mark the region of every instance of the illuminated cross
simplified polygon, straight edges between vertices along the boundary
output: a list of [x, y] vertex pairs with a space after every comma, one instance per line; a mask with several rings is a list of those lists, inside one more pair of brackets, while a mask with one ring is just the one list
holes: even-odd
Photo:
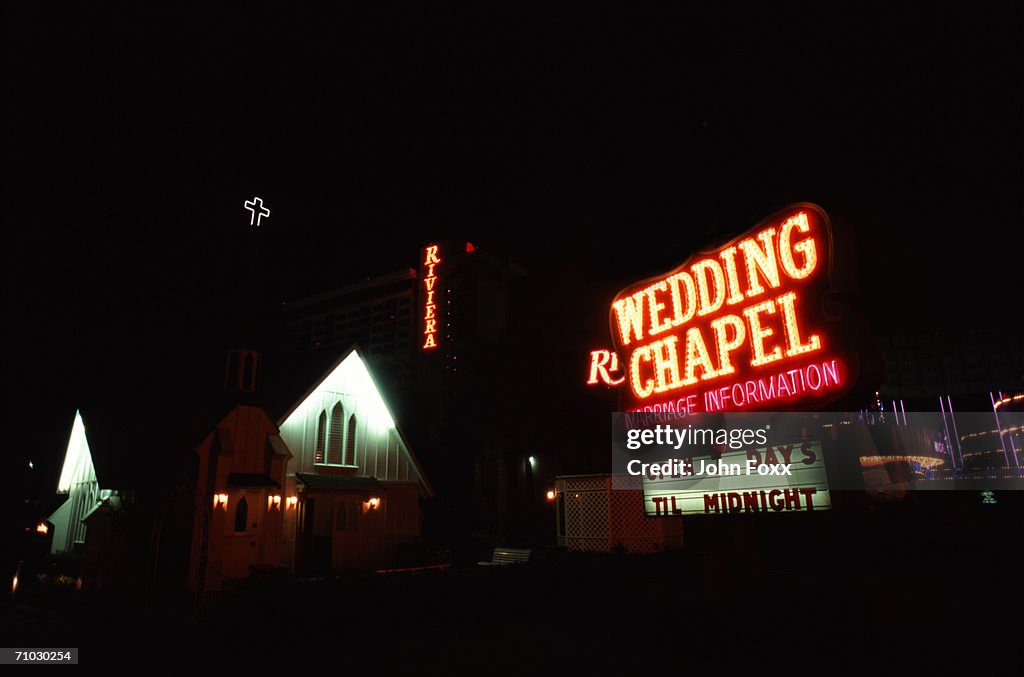
[[258, 197], [254, 197], [253, 200], [247, 200], [243, 203], [245, 208], [251, 212], [250, 225], [260, 226], [260, 217], [270, 217], [270, 210], [264, 207], [263, 204], [262, 199]]

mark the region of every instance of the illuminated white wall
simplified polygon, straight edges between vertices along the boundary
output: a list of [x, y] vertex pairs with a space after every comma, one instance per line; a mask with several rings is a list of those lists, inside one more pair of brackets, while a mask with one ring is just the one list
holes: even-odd
[[98, 505], [101, 499], [100, 491], [86, 435], [85, 427], [80, 412], [76, 412], [58, 484], [58, 493], [68, 493], [68, 499], [46, 520], [53, 525], [53, 538], [50, 553], [70, 552], [76, 541], [84, 541], [86, 528], [81, 520]]
[[[329, 423], [334, 406], [340, 401], [344, 407], [346, 433], [350, 417], [355, 414], [357, 423], [353, 474], [371, 476], [384, 480], [423, 482], [409, 451], [397, 430], [392, 415], [359, 354], [353, 350], [341, 363], [337, 365], [309, 395], [279, 423], [282, 438], [294, 456], [288, 467], [289, 476], [296, 472], [313, 473], [326, 464], [315, 464], [316, 429], [321, 411], [325, 412]], [[325, 433], [325, 460], [329, 460], [329, 436]]]

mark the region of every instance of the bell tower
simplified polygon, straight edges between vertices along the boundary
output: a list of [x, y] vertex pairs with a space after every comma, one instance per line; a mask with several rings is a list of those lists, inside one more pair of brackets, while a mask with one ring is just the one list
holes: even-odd
[[224, 378], [224, 391], [230, 394], [234, 393], [249, 395], [256, 393], [259, 385], [258, 374], [262, 355], [257, 351], [246, 349], [228, 349]]

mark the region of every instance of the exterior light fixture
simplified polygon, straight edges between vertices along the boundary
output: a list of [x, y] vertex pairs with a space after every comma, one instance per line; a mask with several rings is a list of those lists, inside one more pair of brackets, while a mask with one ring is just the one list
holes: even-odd
[[281, 495], [268, 495], [268, 510], [280, 510], [281, 499]]
[[377, 497], [371, 497], [368, 502], [370, 510], [376, 510], [380, 503], [380, 499]]
[[298, 500], [297, 496], [289, 496], [286, 500], [286, 509], [294, 509], [297, 505]]
[[36, 532], [42, 534], [47, 534], [49, 530], [48, 525], [44, 522], [42, 522], [36, 526]]
[[213, 505], [214, 509], [219, 509], [217, 508], [227, 511], [228, 495], [224, 493], [219, 494], [215, 494], [213, 500]]
[[553, 490], [548, 490], [546, 493], [546, 497], [548, 501], [552, 501], [555, 500], [556, 496], [556, 492]]
[[12, 578], [11, 587], [11, 593], [13, 597], [17, 592], [19, 584], [19, 578], [22, 572], [22, 568], [23, 562], [19, 562], [15, 570], [14, 574]]

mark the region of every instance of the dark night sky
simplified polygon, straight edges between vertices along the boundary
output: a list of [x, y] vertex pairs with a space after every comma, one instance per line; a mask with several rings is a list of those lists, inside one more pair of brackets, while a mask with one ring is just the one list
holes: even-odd
[[[620, 285], [679, 264], [691, 251], [749, 226], [779, 206], [799, 199], [818, 202], [858, 234], [865, 311], [879, 333], [954, 328], [958, 321], [992, 327], [991, 310], [1008, 306], [1022, 251], [1021, 10], [979, 14], [885, 7], [833, 16], [821, 11], [686, 10], [670, 16], [596, 15], [469, 17], [415, 13], [373, 18], [238, 6], [233, 10], [53, 9], [45, 3], [20, 3], [8, 12], [6, 43], [6, 241], [7, 337], [5, 380], [21, 427], [14, 442], [22, 453], [52, 454], [34, 430], [61, 427], [88, 390], [109, 395], [136, 379], [154, 353], [189, 356], [219, 351], [226, 299], [238, 275], [238, 239], [246, 235], [241, 200], [259, 193], [274, 213], [259, 235], [269, 256], [264, 276], [268, 299], [288, 297], [414, 264], [417, 247], [434, 238], [463, 237], [523, 262], [537, 287], [553, 282], [582, 299], [565, 326], [550, 328], [551, 351], [573, 356], [605, 329], [608, 298]], [[981, 300], [973, 309], [953, 311], [960, 295]]]

